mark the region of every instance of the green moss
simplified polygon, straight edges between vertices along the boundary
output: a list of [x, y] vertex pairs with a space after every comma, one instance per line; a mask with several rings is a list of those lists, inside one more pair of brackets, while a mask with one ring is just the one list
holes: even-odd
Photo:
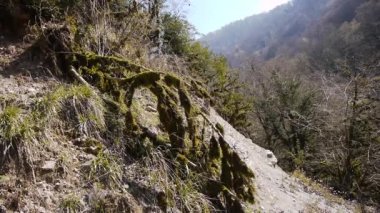
[[166, 146], [166, 145], [170, 144], [170, 139], [168, 135], [166, 134], [161, 134], [157, 135], [155, 139], [156, 143], [158, 146], [162, 145]]
[[223, 155], [222, 164], [222, 172], [221, 179], [223, 183], [228, 189], [233, 189], [239, 199], [253, 203], [254, 201], [254, 188], [252, 180], [254, 176], [253, 172], [249, 169], [245, 162], [241, 160], [237, 153], [232, 151], [228, 144], [224, 140], [222, 137], [219, 141], [220, 142]]
[[181, 83], [181, 81], [178, 77], [173, 75], [174, 74], [167, 74], [166, 76], [165, 74], [164, 81], [168, 86], [174, 86], [175, 88], [179, 88]]
[[22, 112], [21, 108], [20, 108], [12, 106], [5, 108], [0, 116], [0, 134], [2, 139], [6, 141], [11, 141], [21, 134], [24, 128], [23, 129], [23, 124], [21, 118], [21, 112]]
[[104, 151], [98, 153], [97, 157], [92, 161], [90, 170], [88, 175], [88, 179], [92, 181], [97, 181], [103, 184], [108, 187], [112, 188], [119, 185], [121, 180], [122, 174], [122, 170], [120, 166], [117, 162], [115, 158], [111, 154]]
[[[104, 115], [105, 111], [103, 100], [99, 96], [99, 95], [90, 88], [86, 86], [77, 86], [58, 86], [55, 90], [44, 97], [41, 101], [36, 104], [34, 116], [34, 120], [38, 121], [41, 126], [47, 127], [50, 125], [56, 124], [65, 129], [71, 129], [72, 137], [73, 136], [79, 136], [83, 135], [88, 136], [94, 136], [101, 132], [105, 131], [106, 128]], [[59, 122], [64, 121], [66, 122]]]
[[94, 154], [92, 155], [97, 155], [102, 151], [104, 147], [102, 143], [98, 140], [93, 138], [87, 138], [82, 146], [84, 147], [84, 151], [87, 153]]
[[[101, 56], [91, 53], [75, 54], [76, 60], [74, 64], [81, 73], [84, 79], [104, 93], [113, 100], [107, 102], [124, 109], [126, 133], [138, 137], [144, 134], [137, 120], [138, 110], [133, 98], [136, 90], [142, 87], [149, 89], [157, 98], [157, 109], [162, 126], [165, 133], [154, 138], [141, 138], [134, 143], [145, 141], [155, 146], [170, 147], [167, 153], [177, 166], [176, 170], [181, 177], [186, 167], [196, 161], [200, 168], [191, 168], [197, 172], [205, 170], [213, 179], [208, 184], [215, 187], [206, 187], [210, 194], [216, 197], [222, 194], [229, 206], [237, 209], [240, 200], [254, 202], [254, 189], [252, 183], [253, 174], [235, 152], [231, 150], [223, 138], [213, 138], [209, 143], [202, 140], [200, 125], [197, 118], [200, 114], [200, 110], [192, 103], [190, 92], [204, 98], [211, 98], [201, 83], [193, 80], [188, 84], [182, 79], [173, 74], [152, 71], [123, 59], [105, 56]], [[217, 128], [223, 135], [224, 131], [221, 125], [217, 124]], [[228, 189], [228, 194], [223, 188]], [[129, 147], [140, 147], [133, 145]], [[147, 146], [143, 146], [146, 151]]]
[[136, 88], [141, 86], [145, 86], [148, 87], [152, 85], [159, 80], [160, 80], [161, 76], [161, 74], [160, 73], [151, 71], [152, 72], [143, 72], [135, 75], [123, 81], [123, 83], [127, 84], [130, 82], [131, 82], [131, 86], [132, 88]]
[[183, 165], [187, 165], [189, 162], [189, 161], [185, 155], [181, 154], [177, 154], [176, 160], [179, 164]]
[[219, 132], [223, 135], [224, 135], [224, 130], [223, 126], [219, 123], [218, 122], [215, 126]]
[[212, 137], [210, 141], [210, 146], [208, 156], [209, 154], [209, 160], [207, 161], [208, 165], [208, 169], [212, 176], [215, 177], [220, 177], [221, 173], [221, 169], [222, 151], [218, 141], [214, 138], [216, 137]]
[[203, 85], [202, 84], [202, 83], [195, 80], [191, 80], [191, 83], [192, 87], [195, 91], [198, 96], [206, 99], [211, 99], [211, 97], [209, 93], [205, 88], [207, 87]]
[[[119, 88], [127, 92], [120, 91], [116, 97], [119, 99], [116, 101], [122, 103], [124, 99], [128, 110], [126, 117], [126, 122], [129, 122], [129, 128], [134, 131], [138, 131], [139, 127], [135, 119], [136, 116], [133, 112], [133, 95], [136, 89], [140, 87], [145, 87], [150, 89], [157, 98], [157, 109], [159, 114], [160, 120], [168, 134], [164, 139], [159, 136], [154, 141], [156, 146], [164, 145], [170, 143], [173, 155], [178, 165], [178, 171], [182, 173], [181, 167], [189, 164], [190, 160], [197, 160], [206, 152], [201, 150], [205, 147], [199, 136], [200, 132], [196, 118], [199, 114], [199, 109], [193, 106], [189, 93], [189, 88], [181, 82], [179, 78], [171, 74], [170, 75], [151, 71], [136, 74], [126, 78], [121, 78], [115, 79], [106, 75], [104, 76], [109, 79], [110, 85], [117, 84]], [[249, 202], [254, 202], [254, 189], [252, 183], [253, 174], [239, 157], [238, 155], [231, 150], [225, 141], [221, 138], [217, 141], [214, 137], [210, 143], [208, 154], [207, 170], [215, 180], [220, 180], [219, 187], [212, 189], [209, 186], [209, 193], [214, 195], [221, 193], [225, 196], [229, 196], [231, 206], [236, 206], [236, 198], [232, 199], [230, 195], [223, 192], [223, 186], [232, 192], [236, 194], [237, 198]], [[222, 134], [224, 133], [223, 127], [219, 124], [215, 125]], [[185, 113], [185, 117], [182, 116], [179, 108], [183, 109]]]
[[78, 197], [74, 195], [69, 195], [63, 199], [60, 204], [60, 209], [64, 212], [80, 212], [80, 211], [82, 208], [81, 202], [79, 197]]
[[13, 159], [15, 162], [17, 167], [21, 169], [29, 168], [31, 164], [29, 151], [31, 150], [32, 144], [37, 138], [36, 126], [37, 122], [34, 121], [32, 116], [25, 113], [25, 111], [18, 107], [14, 106], [6, 106], [0, 116], [0, 171], [4, 167], [8, 166], [8, 160]]
[[97, 66], [103, 70], [108, 73], [115, 74], [124, 75], [124, 77], [126, 77], [124, 71], [135, 73], [147, 72], [152, 71], [140, 65], [138, 65], [127, 60], [112, 56], [100, 56], [94, 53], [88, 52], [86, 53], [77, 53], [74, 55], [76, 59], [76, 63], [77, 67], [83, 66], [86, 67], [90, 68], [94, 66]]

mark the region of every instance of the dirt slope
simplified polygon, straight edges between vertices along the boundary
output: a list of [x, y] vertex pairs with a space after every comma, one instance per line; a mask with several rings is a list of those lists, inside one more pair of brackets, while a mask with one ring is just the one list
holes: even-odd
[[[212, 108], [210, 114], [210, 120], [215, 124], [220, 123], [224, 129], [224, 137], [231, 147], [237, 151], [240, 156], [255, 173], [256, 193], [256, 205], [251, 207], [252, 212], [260, 211], [261, 212], [355, 212], [355, 205], [334, 197], [335, 196], [327, 197], [319, 192], [314, 191], [297, 179], [284, 172], [281, 168], [273, 166], [268, 159], [266, 150], [254, 144], [251, 140], [246, 138], [236, 130], [216, 113]], [[22, 42], [16, 43], [7, 41], [0, 35], [0, 98], [7, 100], [14, 98], [15, 101], [22, 102], [21, 105], [28, 105], [30, 101], [40, 97], [58, 83], [54, 78], [47, 77], [49, 73], [29, 55], [24, 53], [28, 49], [28, 45]], [[15, 193], [0, 189], [0, 195], [4, 194], [5, 197], [15, 194], [22, 190], [33, 191], [37, 191], [40, 196], [35, 197], [35, 201], [46, 199], [53, 200], [43, 204], [34, 202], [30, 195], [23, 195], [25, 200], [29, 201], [25, 204], [19, 204], [25, 206], [24, 210], [36, 209], [40, 212], [49, 212], [68, 192], [77, 191], [75, 190], [79, 185], [78, 180], [79, 173], [79, 169], [75, 169], [69, 174], [75, 186], [68, 187], [53, 193], [53, 187], [60, 186], [61, 182], [52, 183], [48, 183], [37, 178], [37, 185], [13, 187]], [[82, 150], [74, 146], [70, 143], [62, 143], [62, 146], [56, 145], [55, 150], [66, 151], [74, 156], [71, 160], [71, 165], [79, 168], [81, 164], [85, 163], [90, 158]], [[51, 154], [50, 158], [46, 157], [46, 160], [57, 160], [55, 155]], [[43, 77], [38, 74], [45, 71]], [[6, 185], [12, 185], [14, 180], [8, 180], [12, 183]], [[44, 187], [40, 187], [41, 183]]]
[[251, 208], [265, 212], [350, 212], [355, 212], [355, 205], [337, 198], [333, 195], [325, 196], [319, 195], [320, 192], [315, 192], [296, 178], [291, 176], [285, 172], [278, 166], [274, 167], [272, 165], [267, 157], [267, 150], [264, 149], [255, 144], [249, 139], [247, 139], [216, 113], [215, 110], [211, 109], [210, 118], [213, 123], [220, 123], [223, 127], [226, 141], [236, 150], [245, 161], [250, 168], [254, 171], [255, 175], [256, 188], [257, 194], [256, 198], [257, 204]]

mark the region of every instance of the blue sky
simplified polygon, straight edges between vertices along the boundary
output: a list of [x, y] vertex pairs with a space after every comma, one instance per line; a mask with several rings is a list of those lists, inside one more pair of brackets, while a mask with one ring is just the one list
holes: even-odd
[[221, 27], [234, 21], [239, 20], [252, 15], [268, 11], [281, 4], [288, 2], [290, 0], [190, 0], [190, 7], [185, 9], [185, 12], [188, 20], [191, 24], [195, 26], [199, 33], [204, 34], [220, 29]]

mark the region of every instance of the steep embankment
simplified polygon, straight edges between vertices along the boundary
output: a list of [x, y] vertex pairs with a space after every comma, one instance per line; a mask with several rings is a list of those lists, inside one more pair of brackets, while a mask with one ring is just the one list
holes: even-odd
[[[90, 87], [71, 85], [47, 76], [52, 75], [38, 58], [30, 57], [30, 44], [8, 42], [3, 38], [0, 48], [1, 69], [0, 88], [2, 122], [11, 119], [12, 123], [1, 123], [2, 144], [13, 143], [18, 154], [4, 155], [6, 166], [2, 166], [0, 180], [0, 210], [51, 212], [77, 210], [86, 212], [97, 211], [139, 212], [148, 211], [199, 211], [207, 205], [207, 199], [193, 188], [200, 183], [212, 180], [207, 191], [211, 197], [213, 192], [226, 197], [228, 208], [242, 210], [238, 205], [242, 204], [247, 212], [256, 210], [266, 212], [290, 212], [307, 211], [352, 212], [354, 208], [343, 201], [339, 204], [310, 190], [297, 179], [288, 175], [278, 167], [273, 167], [266, 156], [267, 152], [239, 133], [213, 110], [208, 108], [197, 88], [189, 96], [183, 88], [192, 86], [166, 73], [155, 73], [139, 66], [135, 67], [125, 61], [119, 61], [114, 58], [108, 58], [114, 65], [122, 63], [131, 70], [137, 70], [145, 75], [137, 81], [125, 80], [119, 82], [112, 78], [101, 81], [90, 76], [101, 76], [101, 70], [90, 69], [89, 58], [81, 68], [83, 77], [93, 83]], [[102, 111], [105, 106], [94, 91], [108, 90], [111, 79], [116, 81], [119, 89], [131, 82], [140, 86], [132, 89], [132, 95], [120, 99], [120, 104], [129, 98], [130, 119], [124, 120], [125, 112], [120, 112], [118, 119], [112, 120], [113, 126], [109, 126], [110, 135], [102, 130], [105, 124], [111, 125], [109, 112]], [[249, 204], [251, 194], [250, 181], [255, 183], [254, 201], [256, 205]], [[119, 153], [122, 148], [123, 158], [130, 159], [122, 163], [117, 157], [109, 157], [114, 153]], [[103, 66], [107, 65], [107, 59], [90, 55], [94, 59], [99, 59]], [[186, 180], [185, 176], [190, 174], [194, 178], [200, 178], [199, 182]], [[125, 125], [129, 125], [134, 131], [123, 136], [128, 129], [120, 129]], [[184, 144], [176, 149], [184, 149], [179, 153], [174, 148], [180, 143]], [[180, 141], [177, 136], [185, 137], [187, 141]], [[116, 139], [125, 144], [113, 144]], [[252, 180], [250, 169], [256, 174]], [[177, 128], [184, 128], [184, 132], [179, 132]], [[119, 107], [117, 102], [110, 103]], [[10, 128], [12, 132], [4, 134]], [[27, 175], [21, 171], [24, 167]], [[176, 175], [185, 175], [179, 179]], [[192, 152], [195, 147], [199, 152]], [[168, 202], [181, 203], [176, 205]], [[20, 165], [24, 166], [16, 169]]]
[[223, 126], [225, 139], [228, 143], [240, 156], [247, 164], [250, 169], [255, 173], [256, 198], [257, 202], [254, 208], [262, 210], [264, 212], [355, 212], [355, 205], [329, 193], [328, 191], [321, 188], [312, 187], [296, 177], [290, 175], [285, 172], [279, 167], [272, 164], [272, 159], [267, 157], [268, 151], [261, 147], [255, 144], [249, 139], [245, 137], [236, 130], [227, 122], [216, 113], [212, 108], [210, 114], [211, 121], [216, 124], [218, 123]]
[[[173, 73], [150, 70], [121, 58], [101, 56], [94, 53], [73, 53], [68, 49], [52, 49], [58, 52], [49, 52], [50, 44], [57, 48], [70, 48], [71, 42], [61, 38], [70, 38], [67, 28], [52, 28], [30, 44], [5, 42], [1, 43], [1, 82], [7, 87], [0, 90], [2, 104], [0, 110], [0, 186], [0, 206], [2, 210], [50, 212], [67, 211], [102, 212], [183, 211], [194, 211], [223, 209], [236, 212], [244, 211], [244, 203], [254, 203], [253, 173], [229, 146], [214, 126], [207, 122], [207, 94], [200, 84], [189, 78], [180, 78]], [[82, 86], [70, 79], [64, 65], [69, 65], [71, 74]], [[55, 71], [61, 73], [52, 78], [46, 76], [53, 76], [49, 62], [53, 62]]]

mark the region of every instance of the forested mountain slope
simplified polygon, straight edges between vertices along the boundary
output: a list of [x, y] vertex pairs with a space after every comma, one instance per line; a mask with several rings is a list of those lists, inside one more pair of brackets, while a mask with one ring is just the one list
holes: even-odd
[[294, 0], [267, 13], [252, 16], [230, 24], [215, 32], [211, 33], [199, 40], [209, 46], [214, 52], [225, 56], [230, 65], [236, 69], [241, 81], [246, 84], [245, 96], [252, 97], [253, 109], [249, 114], [251, 124], [247, 131], [254, 142], [271, 150], [278, 156], [280, 167], [289, 172], [303, 172], [308, 176], [329, 185], [336, 192], [348, 198], [379, 206], [380, 200], [380, 171], [378, 166], [380, 162], [380, 72], [380, 0]]
[[[191, 37], [191, 26], [181, 16], [166, 10], [164, 0], [119, 1], [115, 0], [5, 0], [0, 2], [0, 212], [238, 212], [324, 212], [376, 211], [375, 206], [379, 198], [378, 166], [380, 149], [379, 144], [376, 93], [378, 79], [367, 79], [358, 74], [346, 85], [341, 85], [324, 93], [329, 102], [317, 102], [319, 97], [295, 80], [283, 79], [274, 72], [269, 85], [263, 77], [257, 87], [243, 83], [224, 57], [213, 53]], [[345, 96], [335, 97], [341, 90]], [[256, 74], [264, 74], [256, 70], [251, 71]], [[262, 144], [265, 149], [253, 143]]]
[[349, 50], [356, 57], [366, 58], [370, 63], [379, 58], [378, 50], [380, 47], [379, 37], [380, 31], [380, 9], [379, 2], [374, 0], [321, 0], [317, 1], [309, 0], [295, 0], [278, 7], [267, 13], [252, 16], [245, 19], [230, 24], [215, 32], [208, 34], [200, 40], [207, 45], [215, 52], [225, 55], [233, 66], [242, 66], [243, 63], [249, 63], [254, 59], [260, 61], [267, 61], [277, 57], [295, 57], [296, 55], [305, 54], [309, 57], [313, 58], [314, 61], [323, 62], [322, 65], [331, 66], [332, 61], [344, 58]]
[[[119, 137], [118, 128], [123, 128], [124, 122], [120, 118], [115, 124], [107, 123], [116, 118], [105, 115], [107, 105], [98, 96], [98, 91], [84, 81], [79, 85], [70, 81], [65, 83], [44, 72], [43, 67], [39, 67], [40, 59], [30, 59], [28, 49], [29, 45], [17, 40], [10, 41], [8, 37], [0, 33], [0, 57], [2, 61], [0, 68], [0, 90], [1, 104], [0, 111], [2, 146], [8, 144], [9, 139], [14, 142], [1, 167], [0, 180], [0, 212], [22, 211], [53, 212], [164, 212], [166, 200], [181, 203], [177, 208], [173, 203], [166, 212], [176, 209], [186, 212], [210, 210], [216, 212], [204, 195], [196, 192], [195, 180], [183, 183], [180, 177], [166, 177], [167, 174], [174, 175], [169, 167], [179, 169], [180, 165], [167, 165], [178, 160], [168, 160], [160, 150], [164, 148], [170, 139], [161, 128], [160, 110], [157, 106], [159, 99], [145, 87], [137, 88], [132, 98], [134, 107], [136, 125], [141, 126], [145, 139], [135, 138], [127, 136], [117, 145], [110, 139], [105, 139], [101, 132], [101, 127], [110, 128], [109, 137]], [[227, 164], [236, 167], [230, 169], [238, 171], [230, 176], [236, 182], [241, 181], [247, 169], [255, 174], [249, 173], [249, 180], [254, 188], [254, 202], [242, 202], [245, 208], [229, 209], [229, 212], [280, 211], [285, 210], [289, 212], [310, 211], [353, 212], [359, 207], [355, 204], [335, 195], [313, 182], [306, 182], [299, 176], [292, 176], [284, 172], [273, 160], [274, 156], [267, 158], [268, 151], [254, 144], [235, 129], [212, 108], [204, 108], [201, 116], [197, 118], [197, 129], [202, 128], [204, 138], [202, 143], [210, 139], [210, 155], [205, 162], [215, 169], [213, 175], [218, 175], [220, 164], [218, 156]], [[167, 192], [175, 191], [178, 186], [181, 194], [159, 200]], [[165, 181], [175, 178], [176, 184], [169, 187]], [[211, 178], [191, 176], [205, 182]], [[162, 148], [154, 148], [150, 141], [155, 141]], [[195, 107], [207, 107], [198, 102], [193, 103]], [[230, 154], [234, 161], [229, 163], [226, 157]], [[211, 188], [218, 189], [218, 183], [212, 183]], [[18, 156], [27, 158], [22, 161]], [[75, 119], [79, 115], [82, 121]], [[191, 164], [199, 162], [192, 160]], [[33, 72], [32, 76], [26, 71]], [[239, 187], [248, 187], [244, 184]], [[13, 168], [20, 165], [19, 169]]]

